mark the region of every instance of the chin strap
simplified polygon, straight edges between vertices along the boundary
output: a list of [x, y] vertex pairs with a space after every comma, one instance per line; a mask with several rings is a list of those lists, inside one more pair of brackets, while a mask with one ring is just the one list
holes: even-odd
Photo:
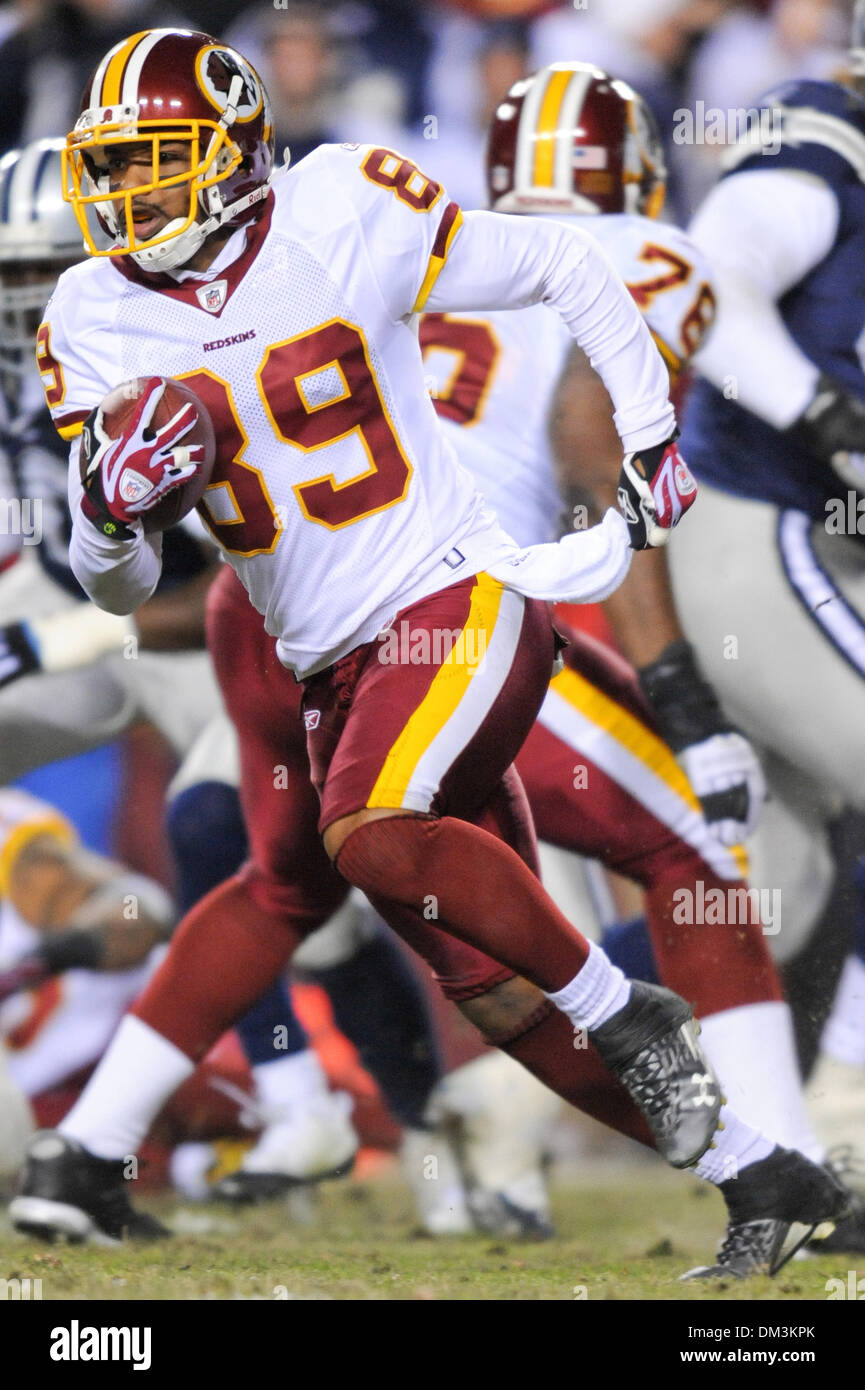
[[[130, 257], [141, 268], [148, 271], [170, 270], [182, 266], [194, 256], [210, 235], [237, 216], [265, 198], [269, 189], [270, 179], [265, 184], [258, 187], [217, 214], [213, 214], [203, 222], [194, 224], [177, 237], [162, 242], [157, 246], [130, 253]], [[163, 231], [163, 236], [170, 231], [171, 223]]]

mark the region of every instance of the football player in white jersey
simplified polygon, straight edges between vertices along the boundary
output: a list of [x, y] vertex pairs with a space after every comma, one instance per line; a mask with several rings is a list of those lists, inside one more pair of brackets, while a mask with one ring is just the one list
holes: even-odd
[[169, 938], [175, 922], [173, 905], [165, 892], [151, 880], [85, 850], [68, 820], [50, 805], [22, 791], [2, 787], [0, 791], [0, 1034], [7, 1051], [4, 1081], [10, 1093], [4, 1096], [0, 1176], [7, 1176], [21, 1164], [26, 1138], [18, 1112], [25, 1113], [19, 1097], [37, 1098], [97, 1062], [121, 1018], [152, 972], [151, 950]]
[[[159, 579], [161, 537], [143, 531], [140, 514], [188, 472], [189, 452], [147, 432], [161, 389], [153, 378], [118, 440], [108, 438], [99, 403], [117, 381], [153, 371], [182, 376], [205, 400], [215, 424], [219, 452], [201, 511], [274, 638], [279, 662], [299, 680], [324, 848], [344, 878], [363, 890], [393, 926], [434, 961], [453, 937], [464, 952], [491, 952], [502, 964], [463, 1009], [482, 1029], [514, 1038], [559, 1017], [562, 1068], [579, 1070], [576, 1027], [640, 1106], [661, 1154], [723, 1184], [735, 1227], [762, 1217], [772, 1223], [771, 1268], [793, 1219], [828, 1220], [845, 1212], [848, 1199], [829, 1174], [749, 1128], [728, 1109], [719, 1129], [720, 1093], [678, 996], [628, 982], [555, 908], [531, 871], [532, 835], [510, 767], [543, 698], [555, 645], [543, 598], [602, 598], [628, 570], [631, 535], [620, 514], [609, 510], [600, 526], [555, 545], [522, 549], [497, 525], [445, 443], [427, 393], [412, 321], [416, 313], [546, 303], [556, 308], [605, 380], [626, 454], [621, 481], [643, 544], [662, 541], [693, 499], [693, 482], [675, 449], [666, 370], [627, 292], [590, 236], [558, 224], [459, 212], [437, 184], [396, 153], [379, 148], [323, 147], [271, 187], [272, 133], [266, 94], [245, 59], [204, 35], [156, 29], [112, 48], [97, 69], [68, 148], [72, 196], [84, 230], [90, 203], [115, 236], [115, 245], [63, 276], [45, 317], [43, 369], [56, 424], [71, 438], [84, 431], [70, 462], [73, 569], [93, 599], [113, 612], [134, 610]], [[148, 1109], [188, 1075], [209, 1005], [206, 998], [181, 1047], [158, 1029], [172, 1013], [172, 979], [201, 935], [204, 959], [234, 961], [220, 1007], [243, 1008], [313, 925], [309, 908], [291, 915], [294, 883], [280, 876], [278, 840], [267, 865], [253, 864], [188, 916], [169, 958], [116, 1038], [60, 1136], [34, 1140], [13, 1220], [25, 1230], [86, 1234], [106, 1220], [117, 1234], [136, 1226], [118, 1177], [106, 1212], [106, 1162], [135, 1150]], [[91, 1163], [101, 1174], [70, 1216], [69, 1177]], [[407, 624], [408, 650], [393, 660], [402, 625]], [[731, 1158], [739, 1177], [723, 1183]]]
[[[160, 730], [183, 763], [177, 777], [187, 779], [200, 752], [199, 736], [224, 714], [204, 640], [204, 599], [218, 565], [216, 549], [195, 517], [166, 535], [160, 589], [133, 615], [108, 614], [89, 601], [69, 568], [68, 546], [71, 527], [66, 482], [66, 447], [53, 428], [38, 370], [37, 335], [42, 313], [59, 274], [83, 256], [79, 224], [62, 193], [61, 155], [64, 139], [42, 139], [5, 155], [0, 168], [0, 367], [3, 383], [0, 417], [0, 477], [8, 475], [5, 521], [30, 520], [31, 535], [9, 534], [9, 554], [0, 555], [0, 785], [36, 767], [105, 744], [146, 718]], [[344, 1115], [343, 1098], [332, 1097], [315, 1056], [286, 1002], [292, 1045], [279, 1053], [283, 1109], [292, 1115], [288, 1153], [295, 1172], [307, 1177], [337, 1168], [356, 1148], [356, 1138]], [[217, 795], [205, 793], [196, 803], [195, 885], [191, 888], [182, 864], [178, 865], [179, 896], [182, 903], [208, 870], [214, 883], [229, 875], [243, 857], [243, 846], [232, 859], [231, 835], [238, 817]], [[182, 807], [175, 817], [173, 800], [167, 820], [171, 837], [188, 835]]]

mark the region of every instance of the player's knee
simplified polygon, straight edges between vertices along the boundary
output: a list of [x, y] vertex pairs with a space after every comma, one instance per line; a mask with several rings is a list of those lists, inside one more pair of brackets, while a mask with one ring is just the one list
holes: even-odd
[[344, 904], [349, 891], [345, 883], [335, 874], [320, 878], [314, 883], [304, 880], [300, 873], [285, 877], [250, 860], [241, 869], [236, 880], [245, 898], [256, 911], [284, 924], [303, 940], [318, 931]]
[[496, 985], [486, 992], [473, 998], [459, 1002], [458, 1006], [463, 1014], [482, 1034], [491, 1045], [502, 1045], [519, 1037], [554, 1007], [538, 987], [518, 976]]
[[[323, 843], [328, 856], [347, 880], [365, 891], [381, 891], [376, 880], [381, 876], [389, 877], [388, 868], [390, 857], [389, 849], [391, 838], [390, 829], [382, 826], [373, 834], [364, 833], [377, 822], [409, 819], [413, 821], [421, 819], [417, 813], [389, 808], [365, 808], [332, 823], [324, 832]], [[399, 836], [403, 859], [408, 845], [404, 836]], [[343, 852], [350, 838], [352, 842], [350, 851]], [[369, 878], [370, 882], [360, 881]]]
[[323, 835], [323, 844], [332, 862], [336, 862], [346, 842], [355, 831], [376, 821], [396, 818], [415, 817], [416, 813], [390, 808], [365, 808], [341, 818], [328, 826]]

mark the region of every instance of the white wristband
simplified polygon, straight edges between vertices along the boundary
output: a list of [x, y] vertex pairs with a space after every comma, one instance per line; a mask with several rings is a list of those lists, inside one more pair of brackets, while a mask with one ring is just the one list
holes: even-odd
[[119, 616], [106, 612], [90, 603], [80, 603], [75, 607], [47, 617], [28, 620], [28, 626], [36, 642], [41, 669], [52, 674], [84, 666], [113, 651], [123, 650], [127, 641], [137, 642], [137, 628], [133, 616]]

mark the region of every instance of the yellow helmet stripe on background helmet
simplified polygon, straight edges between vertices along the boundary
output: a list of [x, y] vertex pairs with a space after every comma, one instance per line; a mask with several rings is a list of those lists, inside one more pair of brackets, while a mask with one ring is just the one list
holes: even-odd
[[560, 127], [560, 116], [567, 89], [574, 77], [573, 70], [563, 70], [550, 73], [543, 97], [534, 134], [534, 158], [532, 182], [536, 187], [552, 187], [554, 183], [556, 140]]

